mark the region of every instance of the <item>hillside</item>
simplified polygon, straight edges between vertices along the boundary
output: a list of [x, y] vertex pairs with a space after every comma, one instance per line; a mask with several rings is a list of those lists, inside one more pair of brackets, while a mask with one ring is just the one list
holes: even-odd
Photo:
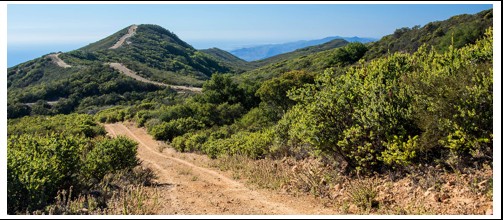
[[[158, 99], [158, 95], [165, 94], [167, 98], [173, 95], [171, 88], [181, 90], [187, 89], [200, 91], [200, 88], [191, 88], [199, 86], [215, 72], [227, 72], [231, 69], [210, 56], [196, 50], [172, 33], [159, 26], [153, 25], [134, 25], [123, 29], [104, 39], [79, 49], [67, 53], [49, 54], [40, 58], [17, 65], [7, 70], [8, 104], [9, 118], [32, 114], [52, 114], [76, 112], [95, 112], [110, 105], [125, 104], [131, 104], [146, 99]], [[118, 73], [125, 72], [107, 66], [107, 63], [116, 63], [139, 75], [135, 78]], [[169, 89], [162, 85], [172, 85]]]
[[349, 42], [358, 42], [365, 43], [370, 42], [376, 40], [370, 38], [348, 37], [333, 36], [335, 37], [327, 37], [322, 39], [310, 40], [304, 40], [298, 41], [279, 44], [275, 44], [261, 45], [247, 48], [243, 48], [230, 51], [230, 53], [244, 60], [249, 61], [254, 61], [266, 59], [277, 55], [286, 53], [290, 52], [310, 46], [314, 46], [326, 43], [334, 40], [339, 39], [345, 40]]
[[220, 63], [211, 57], [203, 53], [198, 51], [169, 31], [157, 25], [138, 25], [134, 33], [119, 47], [115, 49], [110, 49], [120, 38], [119, 32], [126, 36], [128, 28], [124, 29], [113, 35], [95, 43], [77, 50], [63, 54], [59, 57], [66, 60], [71, 65], [77, 65], [84, 64], [95, 61], [106, 62], [118, 62], [126, 65], [146, 78], [168, 84], [182, 85], [201, 86], [203, 81], [209, 79], [212, 73], [217, 72], [230, 72], [231, 68]]
[[255, 67], [252, 63], [246, 61], [241, 59], [226, 51], [222, 50], [218, 48], [210, 48], [208, 49], [200, 50], [200, 52], [204, 53], [219, 61], [232, 68], [235, 69], [235, 72], [241, 72], [252, 69]]
[[319, 45], [311, 46], [295, 50], [291, 52], [279, 54], [268, 58], [250, 62], [257, 66], [264, 66], [275, 63], [279, 63], [279, 62], [296, 58], [312, 54], [319, 52], [328, 50], [341, 47], [349, 43], [347, 41], [340, 39], [336, 39]]
[[367, 47], [361, 43], [349, 43], [344, 40], [337, 39], [321, 45], [313, 46], [301, 49], [288, 53], [279, 55], [263, 60], [251, 62], [256, 65], [260, 66], [235, 77], [239, 81], [245, 80], [256, 81], [264, 81], [276, 77], [278, 77], [284, 73], [295, 70], [301, 70], [312, 73], [321, 74], [326, 68], [347, 66], [359, 60], [367, 50]]
[[407, 215], [412, 214], [493, 215], [494, 183], [493, 167], [499, 155], [494, 155], [494, 85], [494, 39], [491, 9], [474, 15], [461, 15], [428, 24], [423, 27], [402, 28], [376, 42], [362, 43], [338, 39], [249, 63], [219, 48], [198, 51], [169, 31], [157, 25], [131, 25], [100, 41], [67, 53], [51, 53], [8, 69], [7, 124], [7, 213], [12, 214], [319, 214]]
[[455, 48], [459, 48], [469, 44], [475, 43], [476, 40], [482, 38], [485, 30], [493, 25], [493, 10], [489, 9], [472, 15], [464, 14], [455, 16], [443, 21], [437, 21], [431, 22], [423, 26], [405, 27], [396, 29], [394, 33], [383, 37], [378, 41], [369, 43], [369, 50], [365, 56], [366, 60], [370, 60], [384, 55], [389, 53], [400, 52], [406, 52], [411, 53], [416, 51], [421, 45], [425, 44], [429, 46], [433, 46], [440, 51], [446, 51], [452, 43]]

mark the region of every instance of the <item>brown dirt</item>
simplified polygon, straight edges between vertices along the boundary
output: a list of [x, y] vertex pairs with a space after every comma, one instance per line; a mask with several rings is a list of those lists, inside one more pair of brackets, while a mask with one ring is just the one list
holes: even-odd
[[131, 37], [136, 33], [137, 25], [133, 25], [129, 27], [128, 32], [128, 33], [123, 36], [112, 46], [108, 49], [116, 49], [123, 45], [126, 40]]
[[[157, 214], [171, 215], [176, 214], [190, 215], [194, 214], [201, 215], [213, 214], [226, 215], [252, 214], [257, 215], [344, 215], [348, 214], [369, 215], [381, 214], [388, 215], [493, 215], [493, 198], [487, 192], [492, 189], [492, 167], [468, 168], [461, 174], [446, 172], [437, 167], [428, 167], [404, 178], [393, 179], [385, 174], [361, 179], [361, 181], [373, 183], [377, 194], [375, 199], [379, 205], [371, 209], [367, 209], [356, 206], [350, 195], [353, 187], [362, 190], [360, 180], [341, 176], [324, 192], [329, 196], [315, 197], [306, 193], [297, 193], [296, 187], [302, 186], [302, 174], [317, 173], [316, 167], [322, 167], [316, 160], [294, 161], [289, 159], [271, 162], [289, 172], [290, 180], [279, 189], [273, 190], [258, 188], [254, 185], [244, 184], [246, 178], [236, 180], [232, 178], [234, 173], [230, 170], [226, 171], [215, 170], [214, 165], [220, 160], [213, 160], [204, 155], [177, 152], [162, 142], [156, 141], [142, 128], [138, 128], [132, 123], [105, 124], [105, 128], [111, 136], [124, 135], [138, 142], [138, 157], [143, 161], [143, 165], [152, 168], [158, 175], [159, 200], [163, 207]], [[260, 166], [258, 161], [247, 161], [243, 157], [242, 166]]]
[[63, 68], [68, 68], [72, 66], [70, 65], [69, 65], [59, 58], [59, 55], [62, 53], [54, 53], [56, 54], [52, 54], [46, 55], [50, 58], [51, 58], [54, 63], [59, 66]]
[[179, 92], [185, 90], [191, 91], [194, 92], [201, 92], [202, 89], [197, 87], [191, 87], [183, 86], [171, 85], [157, 82], [149, 80], [138, 75], [133, 71], [124, 66], [123, 64], [119, 63], [109, 63], [110, 66], [115, 69], [128, 76], [140, 81], [144, 82], [161, 86], [170, 87], [175, 90]]
[[270, 214], [281, 215], [315, 214], [320, 215], [336, 214], [335, 209], [325, 207], [313, 197], [302, 195], [295, 197], [275, 191], [260, 189], [254, 189], [230, 178], [224, 173], [208, 167], [210, 160], [207, 156], [190, 153], [180, 153], [170, 148], [165, 148], [161, 153], [159, 148], [163, 143], [156, 141], [142, 128], [137, 128], [131, 123], [104, 124], [110, 136], [124, 135], [138, 142], [138, 156], [144, 165], [156, 171], [158, 185], [162, 188], [159, 199], [163, 207], [157, 214], [171, 215], [175, 214], [190, 215], [194, 214], [201, 215], [213, 214], [226, 215], [266, 215]]

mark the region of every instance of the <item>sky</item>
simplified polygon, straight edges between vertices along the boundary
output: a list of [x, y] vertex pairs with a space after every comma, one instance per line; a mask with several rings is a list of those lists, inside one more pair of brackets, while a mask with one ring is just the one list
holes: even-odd
[[216, 47], [226, 50], [236, 49], [255, 45], [317, 39], [333, 36], [353, 37], [353, 36], [379, 38], [385, 35], [393, 33], [397, 28], [424, 25], [431, 21], [444, 20], [454, 15], [463, 14], [473, 14], [493, 7], [491, 4], [341, 4], [336, 2], [329, 4], [172, 4], [105, 4], [20, 4], [13, 3], [7, 5], [7, 23], [8, 63], [9, 67], [51, 52], [66, 51], [76, 49], [104, 38], [132, 24], [157, 24], [173, 32], [183, 40], [198, 49]]

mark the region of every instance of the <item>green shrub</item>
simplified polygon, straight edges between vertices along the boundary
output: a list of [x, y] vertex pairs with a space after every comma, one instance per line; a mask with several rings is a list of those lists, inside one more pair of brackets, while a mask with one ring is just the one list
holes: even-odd
[[175, 137], [183, 134], [189, 132], [193, 131], [198, 130], [204, 127], [204, 124], [197, 120], [190, 117], [186, 118], [182, 118], [170, 121], [171, 122], [162, 122], [154, 126], [148, 131], [153, 135], [155, 139], [160, 140], [166, 140], [171, 141]]
[[307, 143], [317, 151], [346, 161], [352, 169], [365, 172], [381, 169], [384, 165], [393, 167], [406, 165], [417, 159], [432, 161], [436, 159], [446, 159], [444, 155], [449, 155], [448, 151], [463, 158], [472, 158], [476, 156], [485, 159], [492, 158], [492, 38], [492, 29], [488, 29], [486, 38], [472, 45], [457, 49], [451, 46], [449, 51], [442, 53], [422, 47], [413, 55], [397, 53], [349, 68], [345, 73], [339, 74], [330, 69], [316, 79], [318, 84], [291, 91], [290, 96], [299, 103], [290, 110], [278, 124], [288, 126], [286, 130], [277, 127], [278, 137], [289, 139], [281, 143], [300, 141]]
[[118, 170], [132, 168], [138, 165], [138, 160], [136, 157], [137, 143], [125, 137], [120, 136], [114, 139], [104, 138], [98, 141], [93, 149], [92, 148], [86, 156], [85, 163], [86, 176], [101, 179], [108, 173]]
[[63, 189], [67, 189], [71, 186], [80, 186], [79, 177], [81, 166], [81, 153], [83, 149], [87, 148], [89, 144], [86, 138], [71, 135], [53, 134], [42, 136], [26, 134], [22, 135], [12, 135], [8, 137], [7, 158], [7, 176], [8, 213], [14, 213], [20, 211], [39, 209], [48, 204], [53, 200], [58, 190]]

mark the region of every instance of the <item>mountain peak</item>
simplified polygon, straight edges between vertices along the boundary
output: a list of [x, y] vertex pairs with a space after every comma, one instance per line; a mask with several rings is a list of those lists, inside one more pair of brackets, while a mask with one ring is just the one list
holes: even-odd
[[165, 45], [169, 44], [175, 47], [179, 47], [186, 48], [190, 50], [195, 51], [193, 47], [179, 38], [176, 34], [158, 25], [152, 24], [132, 24], [101, 40], [81, 48], [78, 50], [89, 51], [89, 52], [94, 51], [112, 49], [118, 49], [127, 45], [142, 44], [154, 44]]

